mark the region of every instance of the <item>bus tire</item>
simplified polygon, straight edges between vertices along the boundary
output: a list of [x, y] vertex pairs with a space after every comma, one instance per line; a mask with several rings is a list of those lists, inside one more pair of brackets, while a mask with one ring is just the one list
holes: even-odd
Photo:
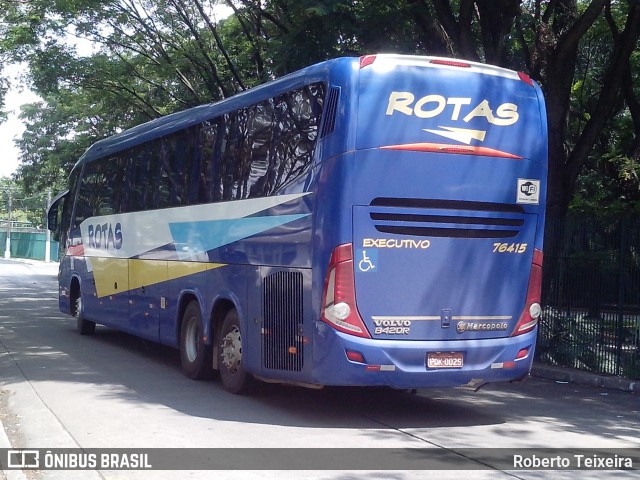
[[96, 323], [92, 321], [88, 320], [84, 318], [83, 304], [81, 295], [80, 292], [74, 302], [74, 316], [76, 317], [77, 325], [78, 332], [82, 335], [94, 335], [96, 327]]
[[221, 381], [224, 389], [231, 393], [236, 394], [247, 393], [251, 386], [253, 378], [244, 369], [242, 365], [242, 338], [238, 313], [234, 308], [227, 312], [222, 324], [219, 340], [219, 346], [218, 351], [220, 352], [219, 369]]
[[180, 347], [181, 367], [184, 374], [191, 379], [201, 379], [208, 378], [212, 372], [211, 363], [211, 347], [203, 342], [202, 319], [199, 304], [195, 301], [191, 301], [187, 306], [183, 315], [180, 334]]

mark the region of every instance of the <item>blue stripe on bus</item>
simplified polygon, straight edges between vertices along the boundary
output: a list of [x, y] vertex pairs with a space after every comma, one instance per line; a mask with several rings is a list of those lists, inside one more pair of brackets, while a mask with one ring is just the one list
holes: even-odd
[[[275, 228], [308, 216], [311, 214], [295, 214], [289, 215], [250, 217], [235, 219], [171, 223], [169, 225], [178, 256], [182, 261], [189, 258]], [[188, 249], [182, 249], [180, 245], [189, 245]]]

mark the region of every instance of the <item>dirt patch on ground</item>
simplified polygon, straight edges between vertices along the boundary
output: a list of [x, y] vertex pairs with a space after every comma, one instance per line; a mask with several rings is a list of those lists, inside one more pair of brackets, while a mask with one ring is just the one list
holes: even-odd
[[[11, 412], [9, 399], [13, 393], [7, 390], [0, 390], [0, 420], [10, 444], [5, 447], [10, 448], [28, 448], [25, 444], [24, 439], [21, 434], [21, 429], [22, 417]], [[38, 480], [42, 479], [40, 470], [22, 470], [28, 480]], [[3, 466], [6, 459], [1, 459]], [[0, 471], [1, 478], [6, 478]]]

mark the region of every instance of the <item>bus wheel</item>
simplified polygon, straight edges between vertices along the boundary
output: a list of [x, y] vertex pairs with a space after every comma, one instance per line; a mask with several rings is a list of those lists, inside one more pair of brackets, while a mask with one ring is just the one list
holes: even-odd
[[219, 340], [219, 351], [221, 354], [219, 365], [220, 375], [223, 387], [231, 393], [238, 394], [245, 393], [249, 390], [252, 379], [243, 368], [242, 363], [242, 339], [239, 319], [236, 309], [231, 309], [226, 315], [223, 322]]
[[77, 328], [81, 335], [92, 335], [95, 333], [96, 323], [92, 321], [88, 320], [84, 318], [84, 314], [82, 300], [81, 295], [79, 292], [74, 304], [74, 315], [76, 318], [77, 324]]
[[203, 342], [202, 319], [199, 304], [193, 301], [188, 304], [183, 316], [180, 337], [180, 349], [181, 365], [183, 373], [188, 377], [194, 379], [203, 379], [209, 377], [211, 372], [211, 348]]

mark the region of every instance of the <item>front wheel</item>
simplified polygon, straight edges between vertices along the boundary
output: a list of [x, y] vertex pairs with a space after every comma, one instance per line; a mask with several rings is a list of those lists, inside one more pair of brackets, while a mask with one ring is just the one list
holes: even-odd
[[96, 323], [92, 321], [85, 319], [84, 316], [83, 306], [81, 294], [79, 293], [77, 298], [75, 300], [74, 311], [74, 315], [76, 318], [77, 324], [77, 328], [81, 335], [94, 335], [96, 327]]
[[211, 349], [209, 345], [205, 344], [203, 340], [202, 319], [199, 304], [193, 300], [187, 306], [184, 313], [181, 327], [180, 342], [180, 347], [181, 365], [183, 373], [188, 377], [194, 379], [201, 379], [208, 378], [212, 373]]
[[219, 351], [221, 356], [219, 364], [221, 382], [223, 386], [228, 392], [236, 394], [246, 393], [250, 389], [253, 379], [244, 369], [242, 363], [242, 337], [239, 318], [236, 309], [231, 309], [226, 315], [223, 322], [219, 340]]

